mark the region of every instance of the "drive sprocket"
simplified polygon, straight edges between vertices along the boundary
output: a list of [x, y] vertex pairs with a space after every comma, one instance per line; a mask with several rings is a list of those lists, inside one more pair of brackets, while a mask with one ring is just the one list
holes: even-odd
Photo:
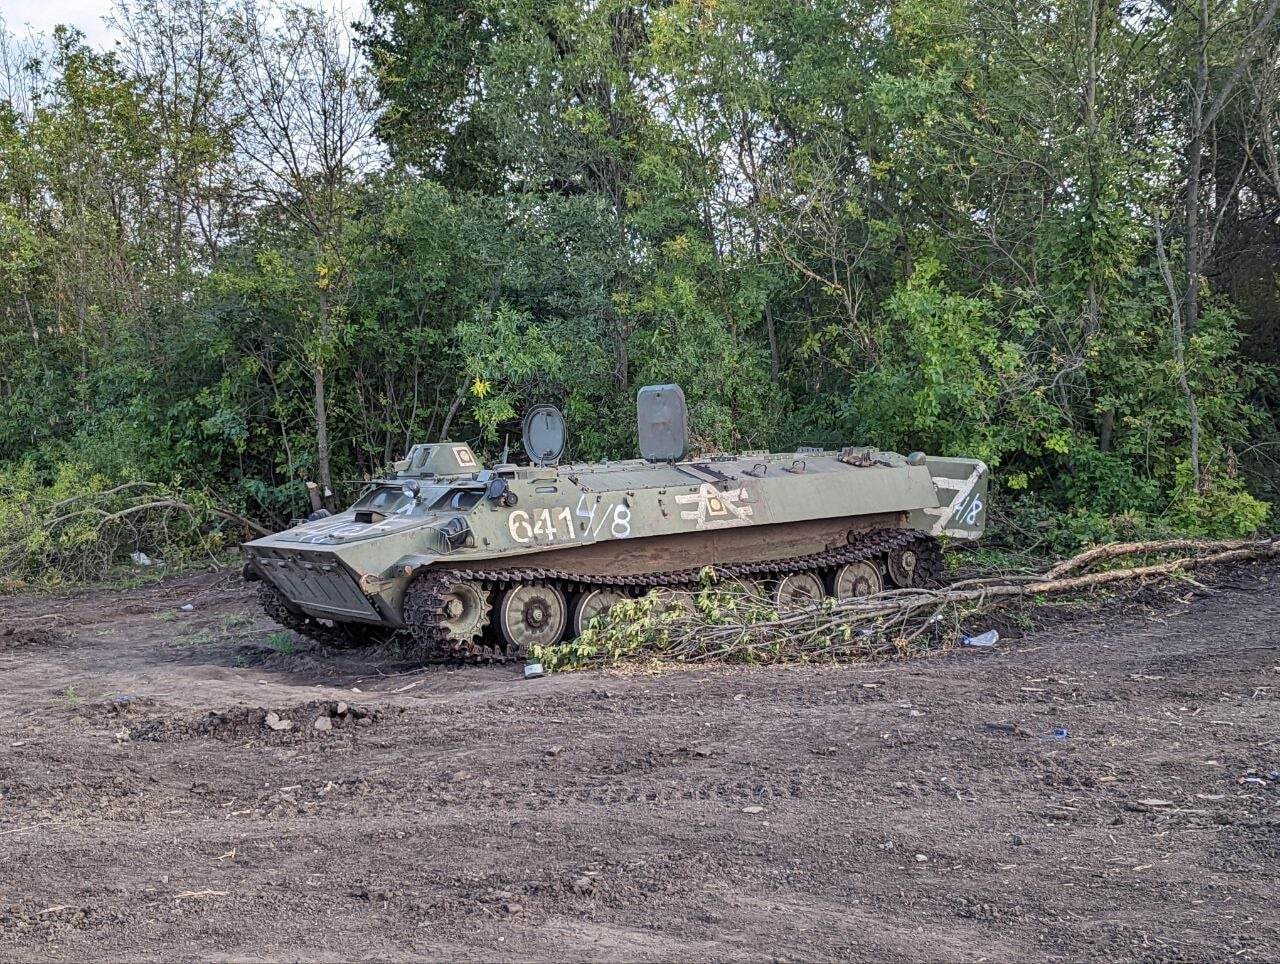
[[480, 637], [490, 621], [490, 594], [482, 584], [460, 579], [450, 570], [428, 570], [416, 578], [406, 590], [402, 610], [404, 621], [412, 639], [425, 649], [429, 657], [479, 661], [504, 658], [505, 654], [495, 651], [496, 647], [484, 644]]

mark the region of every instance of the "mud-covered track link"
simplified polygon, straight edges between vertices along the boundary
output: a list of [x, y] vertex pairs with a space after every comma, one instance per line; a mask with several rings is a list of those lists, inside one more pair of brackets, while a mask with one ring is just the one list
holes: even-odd
[[258, 585], [257, 592], [258, 602], [267, 616], [285, 628], [325, 645], [337, 648], [346, 648], [385, 643], [396, 635], [395, 629], [346, 623], [330, 623], [313, 618], [290, 607], [283, 593], [271, 584], [264, 581]]
[[[596, 589], [608, 589], [629, 596], [639, 596], [655, 588], [695, 591], [700, 585], [703, 567], [623, 576], [577, 574], [554, 568], [514, 568], [496, 569], [429, 568], [423, 571], [406, 590], [403, 617], [413, 639], [427, 650], [426, 656], [472, 662], [500, 662], [526, 658], [525, 647], [505, 641], [501, 633], [482, 635], [483, 626], [494, 622], [492, 610], [507, 591], [519, 586], [546, 586], [573, 600]], [[833, 585], [836, 572], [850, 563], [865, 562], [874, 565], [886, 583], [934, 586], [940, 583], [943, 570], [942, 548], [933, 536], [915, 529], [879, 529], [852, 535], [848, 544], [810, 555], [710, 567], [719, 579], [777, 579], [793, 574], [813, 573], [828, 587]], [[490, 611], [477, 627], [457, 633], [456, 588], [465, 585], [478, 586], [484, 594]]]

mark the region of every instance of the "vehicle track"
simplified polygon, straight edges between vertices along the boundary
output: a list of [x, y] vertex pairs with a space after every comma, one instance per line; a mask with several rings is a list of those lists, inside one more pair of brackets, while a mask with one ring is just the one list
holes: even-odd
[[884, 529], [851, 534], [849, 544], [817, 553], [780, 559], [629, 575], [584, 574], [551, 568], [498, 568], [494, 569], [430, 568], [415, 580], [406, 593], [403, 613], [412, 638], [423, 647], [426, 655], [476, 663], [515, 661], [528, 656], [522, 647], [491, 638], [459, 638], [451, 634], [447, 624], [449, 588], [462, 581], [479, 584], [492, 608], [496, 594], [518, 585], [555, 587], [567, 597], [593, 589], [614, 589], [636, 597], [658, 588], [696, 592], [707, 569], [719, 580], [775, 578], [798, 573], [815, 573], [826, 583], [839, 566], [870, 560], [886, 573], [890, 552], [912, 549], [918, 560], [914, 583], [926, 586], [939, 585], [943, 571], [941, 547], [934, 537], [915, 529]]

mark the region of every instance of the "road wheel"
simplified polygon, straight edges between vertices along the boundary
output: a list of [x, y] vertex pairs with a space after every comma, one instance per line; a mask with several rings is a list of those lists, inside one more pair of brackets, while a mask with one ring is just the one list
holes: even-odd
[[916, 550], [910, 546], [889, 551], [887, 558], [887, 570], [890, 581], [896, 586], [905, 588], [914, 585], [919, 561]]
[[837, 569], [832, 579], [832, 594], [838, 599], [843, 599], [873, 595], [883, 590], [883, 580], [879, 570], [873, 562], [863, 560], [847, 564]]
[[574, 607], [570, 628], [570, 637], [575, 638], [581, 635], [589, 626], [592, 619], [605, 615], [616, 605], [628, 598], [623, 594], [614, 590], [598, 588], [584, 592], [578, 598]]
[[773, 595], [774, 606], [780, 611], [811, 606], [820, 602], [825, 594], [823, 585], [818, 576], [810, 572], [795, 572], [780, 577], [775, 584]]
[[497, 606], [498, 628], [508, 648], [508, 655], [528, 654], [533, 646], [549, 646], [559, 642], [564, 635], [568, 621], [567, 606], [563, 593], [555, 586], [519, 585], [506, 590]]

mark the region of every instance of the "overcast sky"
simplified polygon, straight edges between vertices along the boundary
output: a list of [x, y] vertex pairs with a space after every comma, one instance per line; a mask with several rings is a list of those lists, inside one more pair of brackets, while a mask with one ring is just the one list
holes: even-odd
[[[111, 11], [113, 0], [0, 0], [0, 18], [9, 32], [20, 37], [28, 34], [28, 28], [37, 33], [50, 33], [57, 24], [73, 25], [84, 32], [91, 46], [99, 48], [111, 48], [115, 39], [103, 20]], [[330, 10], [340, 10], [354, 19], [352, 12], [362, 10], [361, 0], [322, 0], [323, 6]]]
[[56, 24], [67, 24], [77, 27], [85, 33], [91, 45], [98, 47], [109, 46], [113, 40], [102, 19], [110, 12], [111, 0], [0, 0], [0, 13], [9, 32], [20, 36], [26, 34], [28, 26], [36, 32], [49, 33]]

